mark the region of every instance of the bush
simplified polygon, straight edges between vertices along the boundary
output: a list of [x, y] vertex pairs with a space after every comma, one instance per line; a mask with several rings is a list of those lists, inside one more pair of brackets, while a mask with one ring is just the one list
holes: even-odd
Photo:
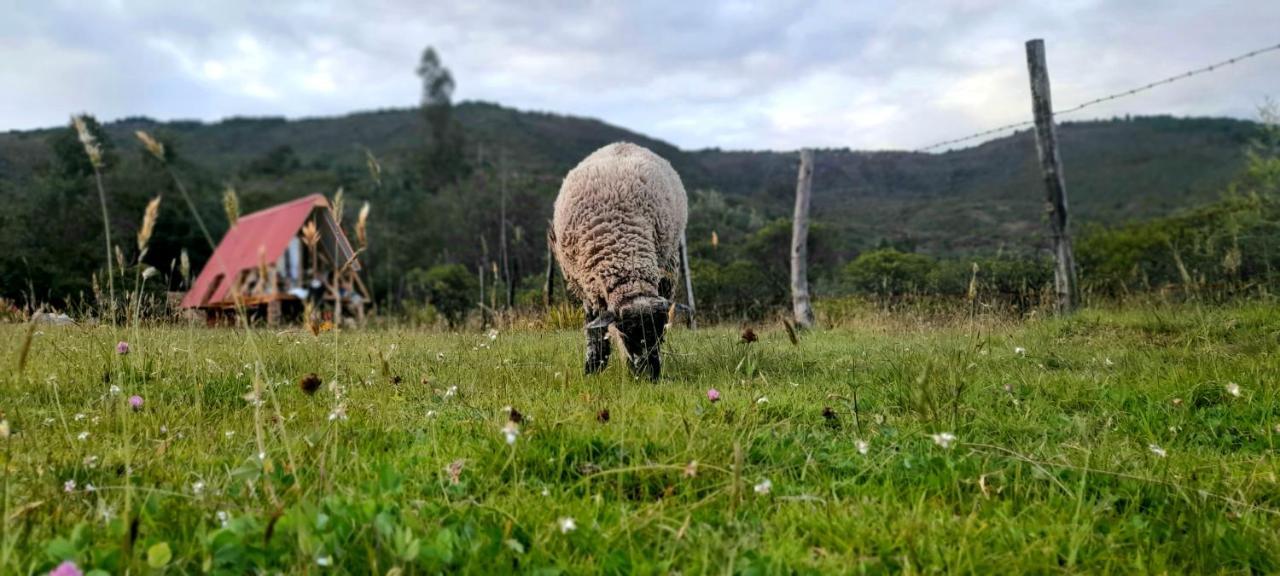
[[920, 254], [900, 252], [893, 247], [864, 253], [844, 267], [843, 278], [847, 286], [854, 291], [889, 296], [927, 290], [930, 285], [930, 277], [938, 265], [932, 258]]
[[414, 297], [424, 297], [445, 318], [450, 327], [456, 327], [464, 321], [468, 312], [474, 307], [478, 292], [478, 282], [466, 267], [459, 264], [436, 265], [426, 271], [415, 267], [406, 276], [406, 283]]

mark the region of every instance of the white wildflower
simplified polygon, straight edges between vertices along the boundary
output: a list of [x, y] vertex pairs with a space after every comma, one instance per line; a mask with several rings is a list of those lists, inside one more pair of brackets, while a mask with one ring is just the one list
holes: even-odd
[[754, 490], [756, 494], [762, 495], [766, 495], [770, 493], [772, 488], [772, 482], [766, 478], [759, 483], [754, 486]]
[[191, 489], [193, 494], [197, 496], [201, 496], [203, 494], [206, 484], [202, 481], [197, 481], [192, 484]]
[[446, 358], [443, 352], [438, 352], [437, 355], [437, 359], [438, 361], [442, 361]]
[[1114, 366], [1114, 362], [1108, 357], [1104, 359], [1104, 365], [1108, 367]]
[[566, 534], [575, 530], [576, 530], [576, 521], [571, 517], [561, 517], [558, 521], [559, 528], [562, 534]]
[[756, 404], [765, 404], [769, 402], [769, 400], [767, 396], [762, 396], [756, 400]]
[[71, 479], [64, 482], [64, 492], [71, 493], [75, 492], [77, 486], [77, 482], [73, 479]]
[[224, 434], [225, 438], [230, 439], [235, 435], [235, 431], [231, 430], [228, 430], [224, 432]]
[[340, 404], [329, 414], [328, 419], [331, 422], [339, 420], [343, 420], [344, 421], [348, 419], [348, 416], [345, 408], [345, 404]]
[[1229, 394], [1234, 397], [1241, 397], [1241, 387], [1237, 383], [1233, 382], [1228, 382], [1226, 385], [1226, 389]]
[[86, 415], [82, 413], [77, 413], [73, 416], [73, 420], [78, 422], [85, 419]]
[[316, 565], [323, 567], [330, 567], [332, 564], [332, 557], [325, 555], [327, 556], [320, 556], [316, 558]]
[[45, 426], [49, 426], [53, 425], [56, 421], [54, 418], [50, 417], [45, 419], [44, 418], [43, 425]]
[[490, 329], [487, 334], [490, 341], [496, 341], [499, 334], [498, 330], [494, 329]]
[[87, 483], [85, 487], [85, 491], [89, 493], [97, 492], [96, 491], [96, 487], [91, 483]]
[[1014, 350], [1014, 354], [1016, 355], [1025, 357], [1026, 356], [1027, 350], [1023, 347], [1015, 347]]
[[857, 451], [862, 455], [867, 455], [869, 451], [869, 443], [864, 440], [857, 440], [856, 445]]
[[267, 455], [266, 452], [261, 451], [257, 453], [257, 458], [261, 461], [265, 461]]
[[550, 492], [548, 487], [543, 487], [541, 491], [541, 495], [545, 497], [550, 496]]
[[90, 434], [88, 431], [82, 431], [77, 435], [77, 439], [80, 441], [85, 441], [89, 438]]
[[1154, 454], [1158, 457], [1163, 458], [1167, 456], [1166, 450], [1155, 444], [1149, 444], [1148, 449]]
[[227, 527], [231, 519], [230, 514], [224, 510], [220, 510], [216, 512], [216, 516], [219, 522], [222, 527]]
[[954, 434], [947, 432], [941, 432], [943, 433], [932, 434], [931, 437], [935, 444], [945, 449], [949, 449], [952, 443], [956, 440], [956, 436]]
[[514, 445], [519, 434], [519, 428], [516, 423], [508, 421], [502, 429], [502, 432], [508, 445]]
[[455, 385], [448, 387], [443, 396], [444, 398], [448, 398], [452, 397], [456, 395], [458, 391], [458, 387]]
[[83, 466], [87, 468], [95, 468], [98, 463], [99, 457], [95, 455], [87, 455], [82, 461]]
[[112, 384], [109, 388], [109, 394], [114, 396], [115, 395], [119, 395], [121, 392], [121, 388], [117, 385]]

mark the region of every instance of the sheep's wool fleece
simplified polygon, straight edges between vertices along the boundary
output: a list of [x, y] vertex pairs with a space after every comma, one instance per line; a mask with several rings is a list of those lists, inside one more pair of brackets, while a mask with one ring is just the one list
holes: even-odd
[[679, 176], [667, 161], [646, 148], [620, 141], [593, 152], [566, 175], [555, 204], [553, 226], [556, 256], [570, 288], [591, 307], [603, 307], [614, 312], [638, 296], [672, 296], [659, 293], [660, 281], [666, 277], [674, 287], [679, 268], [679, 244], [687, 222], [687, 196]]

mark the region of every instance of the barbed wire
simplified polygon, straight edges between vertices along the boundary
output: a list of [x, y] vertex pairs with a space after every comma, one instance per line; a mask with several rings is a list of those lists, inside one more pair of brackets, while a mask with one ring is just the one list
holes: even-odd
[[[1266, 53], [1280, 50], [1280, 44], [1277, 44], [1258, 49], [1224, 60], [1159, 80], [1134, 88], [1093, 99], [1059, 111], [1054, 111], [1054, 117], [1074, 113], [1096, 105], [1136, 94], [1192, 77], [1210, 72]], [[1004, 125], [965, 136], [942, 141], [914, 150], [918, 152], [926, 152], [939, 148], [1011, 130], [1034, 125], [1033, 119]]]

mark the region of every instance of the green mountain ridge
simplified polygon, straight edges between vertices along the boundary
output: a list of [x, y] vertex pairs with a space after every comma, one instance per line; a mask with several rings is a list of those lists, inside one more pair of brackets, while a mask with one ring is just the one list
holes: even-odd
[[[880, 238], [908, 239], [925, 251], [942, 253], [1008, 249], [1041, 242], [1042, 193], [1031, 132], [1022, 131], [975, 146], [937, 154], [887, 151], [869, 152], [825, 148], [817, 153], [814, 187], [814, 216], [865, 242]], [[1133, 119], [1063, 123], [1059, 131], [1066, 178], [1075, 222], [1109, 224], [1164, 215], [1214, 199], [1244, 163], [1243, 146], [1258, 129], [1255, 123], [1230, 119], [1142, 117]], [[465, 102], [455, 106], [455, 116], [468, 134], [469, 156], [506, 154], [511, 170], [554, 180], [597, 147], [623, 139], [649, 147], [672, 162], [690, 189], [712, 188], [773, 218], [789, 214], [796, 160], [794, 152], [702, 150], [685, 151], [665, 142], [594, 119], [517, 110], [483, 102]], [[232, 118], [213, 123], [127, 118], [104, 125], [114, 142], [132, 147], [134, 129], [155, 132], [174, 142], [184, 157], [215, 174], [230, 174], [282, 147], [289, 147], [303, 166], [363, 167], [365, 147], [385, 161], [404, 164], [423, 139], [423, 123], [417, 109], [391, 109], [323, 118]], [[54, 129], [0, 133], [0, 181], [29, 178], [50, 156], [44, 142]]]
[[[422, 189], [420, 153], [427, 133], [418, 109], [379, 110], [326, 118], [232, 118], [212, 123], [125, 118], [102, 125], [110, 149], [104, 178], [114, 240], [127, 243], [148, 198], [166, 195], [148, 263], [169, 270], [181, 249], [189, 250], [194, 270], [208, 257], [208, 246], [162, 168], [142, 151], [132, 132], [142, 129], [163, 140], [215, 239], [226, 230], [220, 198], [225, 184], [238, 189], [242, 212], [252, 211], [308, 193], [330, 193], [343, 186], [352, 202], [371, 202], [370, 251], [362, 257], [375, 272], [370, 281], [380, 294], [406, 294], [406, 272], [440, 263], [492, 263], [498, 250], [500, 176], [506, 173], [512, 268], [532, 290], [545, 263], [544, 233], [561, 177], [579, 160], [604, 144], [625, 139], [648, 147], [672, 162], [691, 194], [690, 250], [693, 260], [729, 265], [735, 259], [784, 278], [786, 266], [786, 221], [791, 215], [798, 157], [794, 151], [687, 150], [595, 119], [517, 110], [479, 101], [456, 104], [453, 114], [465, 133], [469, 175], [439, 190]], [[896, 151], [817, 150], [814, 179], [815, 273], [827, 277], [860, 253], [885, 243], [939, 256], [979, 254], [1046, 255], [1043, 192], [1032, 133], [1022, 131], [975, 146], [936, 154]], [[1245, 147], [1260, 131], [1260, 124], [1237, 119], [1139, 117], [1060, 124], [1059, 137], [1075, 230], [1166, 216], [1215, 201], [1245, 167]], [[100, 210], [90, 170], [72, 133], [63, 127], [0, 134], [0, 201], [10, 208], [0, 214], [0, 288], [7, 295], [33, 291], [45, 299], [86, 292], [91, 271], [102, 265]], [[366, 170], [366, 149], [382, 162], [384, 184], [375, 187]], [[711, 243], [712, 232], [718, 232], [720, 249]]]

